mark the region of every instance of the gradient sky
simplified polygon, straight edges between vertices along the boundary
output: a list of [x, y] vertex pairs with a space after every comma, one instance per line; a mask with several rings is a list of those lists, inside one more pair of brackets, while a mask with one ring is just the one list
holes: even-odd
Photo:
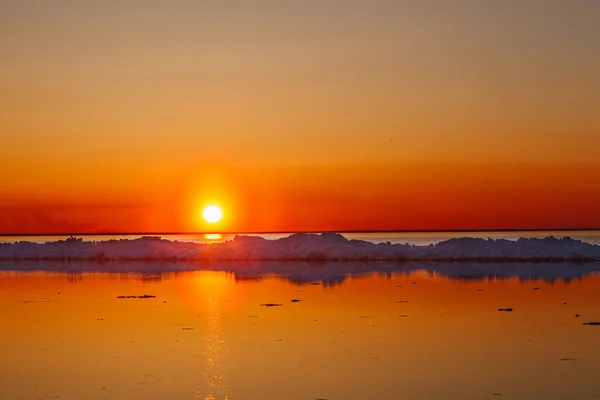
[[217, 230], [268, 231], [359, 229], [458, 229], [599, 227], [600, 219], [600, 3], [596, 0], [443, 0], [168, 1], [0, 0], [0, 232], [167, 231], [211, 230], [198, 222], [199, 208], [212, 201], [223, 206], [226, 217]]

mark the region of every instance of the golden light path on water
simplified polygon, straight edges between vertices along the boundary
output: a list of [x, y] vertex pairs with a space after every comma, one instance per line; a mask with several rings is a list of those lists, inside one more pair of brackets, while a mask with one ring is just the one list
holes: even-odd
[[222, 235], [217, 233], [211, 233], [207, 234], [204, 234], [204, 238], [205, 240], [210, 242], [213, 241], [219, 241], [222, 239]]
[[227, 366], [226, 361], [226, 350], [221, 318], [221, 309], [223, 300], [223, 296], [226, 291], [223, 287], [227, 285], [227, 278], [222, 276], [206, 275], [200, 281], [200, 289], [199, 296], [204, 299], [203, 303], [204, 307], [204, 325], [203, 349], [201, 353], [204, 358], [203, 378], [199, 382], [200, 387], [196, 392], [196, 397], [206, 400], [228, 400], [228, 386], [225, 378]]

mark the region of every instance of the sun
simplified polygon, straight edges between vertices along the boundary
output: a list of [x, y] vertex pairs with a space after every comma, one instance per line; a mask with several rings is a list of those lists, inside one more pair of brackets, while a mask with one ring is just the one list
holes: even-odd
[[222, 211], [218, 206], [213, 205], [209, 206], [208, 206], [203, 210], [202, 215], [205, 221], [209, 223], [216, 223], [220, 221], [223, 215]]

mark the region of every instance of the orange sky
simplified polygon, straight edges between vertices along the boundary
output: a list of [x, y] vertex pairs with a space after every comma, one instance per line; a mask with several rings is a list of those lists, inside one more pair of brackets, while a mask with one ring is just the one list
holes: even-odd
[[[571, 228], [600, 226], [600, 167], [597, 158], [600, 153], [600, 52], [600, 6], [597, 2], [540, 0], [493, 2], [362, 1], [252, 2], [236, 0], [214, 3], [182, 1], [107, 1], [93, 5], [68, 0], [51, 2], [0, 2], [0, 182], [0, 233], [35, 232], [242, 230], [248, 231], [411, 229]], [[219, 226], [207, 227], [198, 222], [199, 209], [210, 201], [223, 205], [225, 218]]]

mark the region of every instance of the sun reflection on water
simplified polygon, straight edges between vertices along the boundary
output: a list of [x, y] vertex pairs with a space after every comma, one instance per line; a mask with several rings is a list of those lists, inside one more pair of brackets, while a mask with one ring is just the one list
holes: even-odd
[[220, 240], [222, 239], [222, 235], [217, 233], [213, 233], [209, 234], [206, 234], [204, 235], [204, 239], [208, 241], [215, 241]]
[[226, 372], [227, 368], [226, 357], [226, 349], [225, 344], [221, 310], [223, 297], [226, 292], [227, 278], [211, 274], [203, 277], [201, 286], [204, 293], [203, 299], [204, 315], [204, 326], [203, 349], [201, 353], [204, 358], [203, 378], [199, 381], [201, 389], [196, 390], [196, 396], [205, 400], [229, 400], [227, 392], [229, 387], [226, 381]]
[[[223, 391], [227, 389], [228, 387], [225, 381], [225, 370], [226, 368], [223, 345], [224, 341], [222, 336], [221, 319], [221, 315], [219, 311], [219, 304], [218, 300], [213, 298], [208, 303], [208, 312], [206, 318], [206, 334], [204, 339], [205, 343], [204, 355], [206, 359], [205, 377], [210, 391], [205, 400], [220, 400], [220, 397], [214, 397], [223, 395]], [[223, 398], [227, 400], [227, 394]]]

